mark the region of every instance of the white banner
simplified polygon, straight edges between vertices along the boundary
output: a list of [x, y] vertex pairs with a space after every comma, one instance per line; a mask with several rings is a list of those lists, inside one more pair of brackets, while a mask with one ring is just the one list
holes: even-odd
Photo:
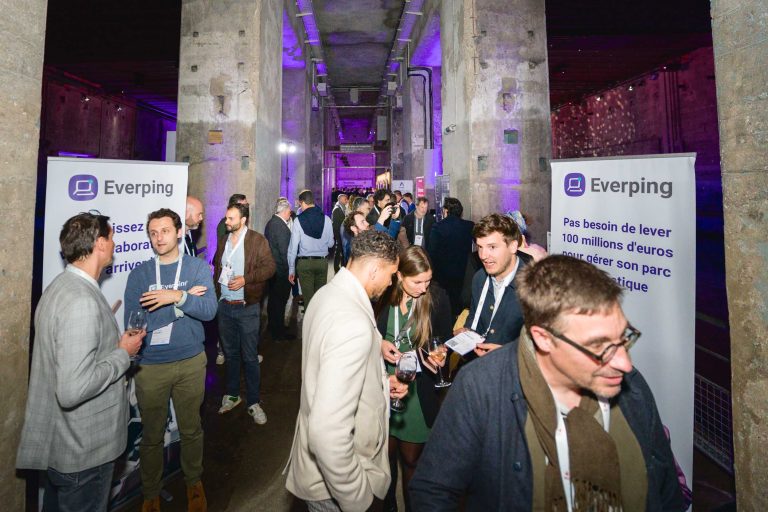
[[626, 291], [622, 307], [629, 322], [643, 333], [631, 352], [633, 363], [643, 374], [653, 391], [663, 423], [669, 428], [674, 453], [690, 484], [692, 480], [694, 392], [695, 316], [695, 195], [694, 154], [668, 155], [552, 161], [551, 250], [553, 254], [568, 254], [588, 261], [607, 271]]
[[[113, 261], [102, 276], [101, 288], [110, 305], [122, 300], [129, 272], [138, 264], [152, 257], [153, 252], [145, 227], [148, 213], [161, 208], [170, 208], [180, 215], [183, 223], [185, 217], [188, 163], [175, 163], [48, 157], [44, 237], [43, 290], [67, 265], [60, 255], [59, 235], [65, 220], [79, 213], [95, 210], [109, 217], [114, 233], [115, 251]], [[115, 315], [122, 330], [123, 320], [122, 304]]]
[[392, 191], [399, 190], [403, 194], [410, 192], [412, 195], [414, 192], [414, 187], [413, 180], [398, 180], [392, 182], [391, 189]]

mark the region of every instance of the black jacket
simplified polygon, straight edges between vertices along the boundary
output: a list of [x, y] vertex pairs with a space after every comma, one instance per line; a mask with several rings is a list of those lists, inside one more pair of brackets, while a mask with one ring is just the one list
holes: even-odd
[[[401, 225], [406, 231], [407, 238], [410, 244], [414, 245], [415, 225], [416, 220], [414, 212], [406, 215]], [[423, 225], [423, 238], [422, 245], [426, 250], [428, 247], [428, 243], [431, 231], [435, 221], [434, 215], [427, 213], [424, 218]]]
[[[487, 333], [485, 342], [503, 345], [518, 338], [523, 324], [523, 314], [516, 291], [515, 279], [506, 288], [499, 306], [494, 304], [493, 286], [489, 282], [489, 288], [484, 302], [482, 311], [475, 331], [482, 335]], [[469, 314], [464, 326], [471, 329], [474, 317], [479, 301], [482, 289], [489, 277], [482, 265], [476, 272], [472, 281], [472, 296]], [[533, 260], [530, 256], [518, 252], [516, 257], [519, 261], [518, 272]], [[492, 308], [497, 309], [492, 324], [489, 325], [492, 313]]]
[[287, 279], [289, 270], [287, 256], [291, 235], [291, 231], [283, 220], [283, 219], [274, 214], [267, 223], [265, 227], [264, 235], [268, 242], [275, 262], [276, 267], [275, 276]]
[[473, 239], [472, 234], [474, 223], [454, 216], [449, 216], [434, 224], [431, 231], [427, 250], [433, 265], [434, 279], [446, 288], [460, 288], [462, 283], [467, 262], [472, 246]]
[[332, 225], [334, 237], [336, 241], [337, 246], [339, 251], [341, 246], [341, 241], [340, 228], [345, 218], [344, 209], [340, 206], [338, 207], [335, 205], [332, 211], [331, 216]]
[[[453, 384], [434, 426], [409, 487], [413, 510], [456, 511], [462, 496], [466, 495], [464, 511], [530, 512], [532, 506], [532, 467], [524, 429], [527, 415], [527, 404], [521, 388], [517, 358], [518, 342], [517, 340], [492, 352], [462, 370]], [[625, 375], [621, 392], [616, 399], [641, 448], [646, 466], [648, 487], [645, 510], [652, 512], [684, 510], [672, 452], [664, 431], [650, 388], [637, 369]], [[450, 449], [451, 457], [445, 457], [446, 446]]]
[[[417, 374], [416, 383], [417, 392], [425, 421], [428, 427], [432, 426], [439, 410], [439, 390], [434, 387], [438, 376], [425, 369]], [[431, 315], [432, 337], [441, 337], [446, 342], [452, 335], [452, 330], [449, 299], [445, 291], [435, 284], [431, 284], [430, 289], [432, 294], [433, 304]], [[377, 327], [383, 337], [386, 333], [390, 307], [383, 307], [377, 316]], [[447, 377], [447, 368], [442, 371]]]

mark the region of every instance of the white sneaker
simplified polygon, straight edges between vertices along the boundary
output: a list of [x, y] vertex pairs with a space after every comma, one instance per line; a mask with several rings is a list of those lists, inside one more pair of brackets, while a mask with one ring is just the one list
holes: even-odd
[[248, 414], [253, 417], [255, 423], [259, 425], [263, 425], [267, 422], [267, 418], [265, 413], [259, 404], [254, 404], [248, 407]]
[[218, 414], [224, 414], [230, 411], [242, 402], [241, 398], [236, 396], [224, 395], [222, 399], [222, 404], [218, 411]]
[[264, 359], [262, 355], [259, 354], [258, 357], [258, 361], [260, 364], [263, 360]]
[[219, 352], [217, 355], [216, 360], [216, 364], [219, 365], [223, 365], [225, 362], [225, 357], [223, 353]]

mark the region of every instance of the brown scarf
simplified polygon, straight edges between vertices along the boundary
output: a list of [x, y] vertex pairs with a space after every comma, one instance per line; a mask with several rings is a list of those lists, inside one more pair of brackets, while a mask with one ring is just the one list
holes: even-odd
[[[599, 406], [595, 397], [590, 393], [583, 396], [578, 407], [571, 410], [565, 419], [568, 441], [571, 480], [574, 490], [573, 511], [605, 512], [622, 510], [621, 475], [617, 448], [614, 441], [594, 417]], [[533, 344], [524, 329], [521, 335], [518, 356], [521, 384], [528, 406], [529, 414], [535, 429], [536, 435], [548, 461], [545, 473], [545, 510], [555, 512], [567, 511], [567, 504], [562, 483], [555, 438], [558, 412], [550, 389], [543, 377], [536, 360]]]

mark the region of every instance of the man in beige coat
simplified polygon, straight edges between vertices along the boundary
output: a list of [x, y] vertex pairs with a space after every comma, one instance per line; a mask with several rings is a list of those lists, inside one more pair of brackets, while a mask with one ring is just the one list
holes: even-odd
[[320, 289], [309, 306], [303, 323], [302, 385], [300, 406], [293, 445], [287, 469], [287, 490], [306, 501], [310, 511], [366, 511], [375, 497], [384, 498], [390, 482], [387, 445], [390, 396], [405, 396], [408, 387], [387, 376], [380, 351], [381, 337], [378, 332], [370, 300], [379, 297], [389, 285], [398, 265], [398, 243], [386, 234], [370, 230], [354, 238], [349, 265], [339, 271], [330, 283]]

